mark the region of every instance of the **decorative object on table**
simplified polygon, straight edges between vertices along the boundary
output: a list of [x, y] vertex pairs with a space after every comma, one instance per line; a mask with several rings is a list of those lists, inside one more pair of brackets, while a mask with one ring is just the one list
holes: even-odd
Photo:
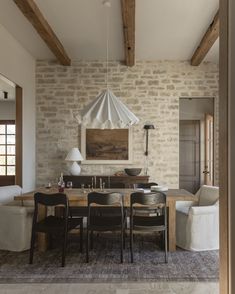
[[63, 173], [61, 173], [60, 178], [58, 184], [58, 190], [61, 194], [62, 193], [64, 192], [65, 184], [65, 183], [63, 179]]
[[132, 129], [103, 129], [105, 130], [97, 129], [92, 129], [81, 127], [81, 152], [83, 157], [86, 164], [128, 164], [132, 163]]
[[146, 131], [146, 146], [145, 153], [144, 153], [146, 157], [145, 160], [145, 173], [147, 176], [148, 170], [148, 153], [149, 155], [148, 147], [149, 135], [148, 133], [150, 129], [155, 129], [154, 125], [150, 123], [146, 123], [144, 126], [144, 128]]
[[114, 173], [114, 176], [122, 176], [126, 174], [122, 171], [118, 171]]
[[51, 182], [48, 182], [45, 187], [46, 189], [50, 189], [52, 187]]
[[163, 185], [151, 185], [150, 189], [152, 190], [150, 191], [163, 192], [168, 191], [168, 187]]
[[66, 185], [68, 189], [72, 189], [73, 185], [72, 181], [68, 181]]
[[78, 148], [72, 148], [67, 155], [65, 159], [66, 161], [70, 161], [73, 162], [69, 169], [71, 175], [79, 175], [81, 171], [81, 169], [77, 162], [78, 161], [82, 161], [83, 159], [83, 158]]
[[63, 178], [65, 182], [72, 181], [73, 183], [73, 188], [80, 188], [83, 183], [87, 189], [89, 184], [92, 184], [92, 178], [93, 178], [93, 189], [99, 189], [100, 187], [100, 177], [102, 180], [102, 182], [105, 182], [105, 188], [109, 189], [110, 188], [133, 188], [133, 183], [148, 183], [149, 179], [149, 176], [142, 175], [134, 176], [127, 176], [123, 169], [118, 175], [99, 175], [101, 174], [93, 175], [82, 175], [76, 176], [68, 175], [64, 175]]
[[102, 178], [100, 178], [100, 191], [103, 192], [105, 191], [105, 182], [102, 181]]
[[126, 174], [130, 176], [136, 176], [140, 174], [142, 169], [140, 168], [126, 168], [124, 169]]
[[94, 189], [94, 178], [92, 176], [91, 181], [92, 179], [91, 187], [92, 192]]
[[159, 185], [155, 182], [146, 182], [148, 183], [144, 182], [146, 183], [137, 183], [137, 188], [147, 189], [151, 189], [152, 186], [157, 186]]
[[85, 185], [83, 184], [81, 184], [81, 187], [82, 193], [86, 193], [85, 189]]
[[88, 105], [82, 110], [80, 116], [77, 116], [77, 118], [82, 125], [88, 128], [99, 129], [111, 129], [128, 128], [133, 125], [138, 123], [139, 119], [127, 108], [120, 99], [115, 96], [109, 88], [108, 72], [109, 58], [109, 10], [108, 8], [112, 6], [109, 0], [102, 2], [107, 9], [106, 20], [106, 57], [106, 89], [100, 94]]

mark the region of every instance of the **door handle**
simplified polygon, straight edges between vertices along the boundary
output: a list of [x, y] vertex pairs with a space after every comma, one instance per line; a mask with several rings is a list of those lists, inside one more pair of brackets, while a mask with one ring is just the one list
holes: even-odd
[[210, 174], [210, 172], [206, 170], [204, 170], [203, 173], [206, 174]]

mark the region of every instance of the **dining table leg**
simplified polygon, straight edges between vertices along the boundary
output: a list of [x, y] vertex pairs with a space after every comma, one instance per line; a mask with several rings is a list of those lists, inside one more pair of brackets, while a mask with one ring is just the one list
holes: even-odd
[[168, 216], [169, 214], [168, 223], [168, 232], [169, 246], [168, 250], [171, 252], [177, 251], [176, 250], [176, 205], [175, 201], [169, 201], [168, 208], [169, 209]]
[[[47, 250], [48, 246], [48, 235], [45, 233], [38, 233], [38, 250], [42, 252], [45, 252]], [[38, 216], [38, 221], [43, 220], [47, 215], [47, 207], [43, 205], [39, 205]]]

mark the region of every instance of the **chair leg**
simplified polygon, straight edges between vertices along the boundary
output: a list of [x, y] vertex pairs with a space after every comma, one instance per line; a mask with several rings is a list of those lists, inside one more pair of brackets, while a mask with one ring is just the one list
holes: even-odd
[[121, 263], [123, 263], [123, 251], [124, 241], [123, 230], [121, 230]]
[[86, 244], [86, 261], [88, 264], [89, 260], [89, 249], [90, 245], [89, 242], [90, 244], [90, 239], [89, 228], [87, 228]]
[[123, 239], [123, 249], [127, 248], [126, 247], [126, 231], [124, 226]]
[[94, 241], [94, 235], [93, 230], [91, 230], [90, 235], [90, 249], [92, 250], [93, 249]]
[[83, 219], [80, 224], [80, 251], [82, 254], [83, 250]]
[[167, 240], [167, 232], [165, 229], [164, 233], [165, 245], [165, 263], [168, 263], [168, 255]]
[[67, 230], [65, 230], [64, 237], [62, 252], [62, 267], [66, 266], [65, 265], [65, 259], [67, 244], [67, 239], [68, 235], [67, 237], [68, 233], [67, 235]]
[[34, 230], [32, 230], [31, 242], [30, 253], [29, 264], [32, 264], [33, 263], [34, 249], [35, 244], [36, 234]]
[[130, 244], [131, 258], [131, 262], [132, 264], [134, 260], [133, 259], [133, 232], [131, 228], [130, 233]]
[[49, 245], [48, 249], [53, 249], [53, 238], [52, 234], [48, 234], [49, 236], [48, 237], [49, 241]]

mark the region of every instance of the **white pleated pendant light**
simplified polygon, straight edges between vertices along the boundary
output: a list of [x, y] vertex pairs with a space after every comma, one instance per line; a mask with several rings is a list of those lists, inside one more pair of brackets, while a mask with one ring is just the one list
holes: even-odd
[[[106, 26], [107, 32], [106, 31], [107, 37], [106, 58], [106, 68], [107, 66], [106, 75], [106, 80], [107, 88], [100, 94], [88, 105], [82, 110], [79, 117], [77, 117], [80, 122], [84, 127], [88, 128], [111, 129], [124, 128], [128, 128], [133, 125], [138, 123], [139, 120], [128, 108], [120, 99], [116, 97], [108, 87], [108, 62], [109, 44], [108, 40], [109, 18], [108, 9], [107, 12], [107, 22]], [[106, 0], [103, 3], [107, 9], [111, 6], [110, 1]]]
[[139, 119], [123, 104], [121, 100], [116, 97], [109, 89], [103, 91], [100, 95], [85, 108], [81, 113], [82, 124], [88, 128], [97, 128], [106, 129], [127, 128], [139, 122]]

